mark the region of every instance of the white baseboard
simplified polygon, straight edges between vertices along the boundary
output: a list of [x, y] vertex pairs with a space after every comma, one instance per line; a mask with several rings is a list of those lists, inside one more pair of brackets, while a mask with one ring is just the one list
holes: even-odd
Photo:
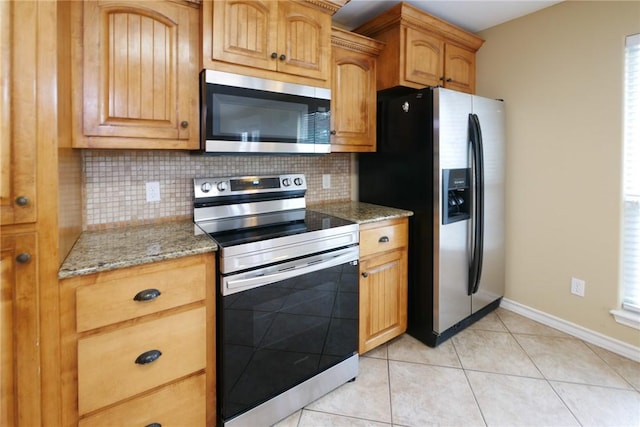
[[500, 307], [516, 313], [545, 325], [559, 330], [568, 334], [605, 349], [633, 360], [640, 362], [640, 347], [635, 346], [607, 336], [554, 316], [529, 307], [503, 297]]

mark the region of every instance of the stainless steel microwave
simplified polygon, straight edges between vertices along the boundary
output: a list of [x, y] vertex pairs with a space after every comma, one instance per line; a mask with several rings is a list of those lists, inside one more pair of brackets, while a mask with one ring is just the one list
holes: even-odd
[[331, 89], [282, 82], [211, 70], [202, 70], [201, 75], [201, 148], [206, 153], [307, 153], [318, 154], [330, 152], [330, 105]]

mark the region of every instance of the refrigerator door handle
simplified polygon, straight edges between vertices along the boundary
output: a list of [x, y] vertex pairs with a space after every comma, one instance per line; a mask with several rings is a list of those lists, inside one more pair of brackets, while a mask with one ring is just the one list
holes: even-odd
[[468, 294], [471, 295], [477, 292], [479, 287], [482, 270], [483, 258], [484, 224], [484, 172], [483, 145], [482, 136], [479, 118], [476, 114], [469, 114], [469, 131], [472, 155], [472, 162], [474, 190], [474, 219], [473, 242], [469, 271]]

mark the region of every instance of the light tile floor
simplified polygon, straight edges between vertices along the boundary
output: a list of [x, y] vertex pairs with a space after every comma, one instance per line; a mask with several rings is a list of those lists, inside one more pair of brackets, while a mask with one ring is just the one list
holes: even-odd
[[528, 426], [640, 426], [640, 364], [528, 319], [505, 309], [500, 308], [434, 349], [423, 344], [406, 334], [360, 357], [360, 375], [355, 381], [344, 385], [314, 402], [279, 423], [276, 427], [377, 426]]

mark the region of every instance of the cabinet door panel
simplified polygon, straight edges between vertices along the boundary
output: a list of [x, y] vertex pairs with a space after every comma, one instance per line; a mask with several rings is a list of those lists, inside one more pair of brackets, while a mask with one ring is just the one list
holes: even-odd
[[404, 66], [405, 76], [405, 80], [422, 86], [435, 86], [441, 84], [441, 77], [443, 77], [443, 63], [444, 41], [436, 37], [427, 35], [411, 28], [405, 28], [405, 62]]
[[213, 1], [213, 36], [211, 42], [212, 50], [211, 55], [212, 59], [271, 70], [275, 70], [278, 62], [271, 57], [272, 53], [279, 55], [277, 51], [277, 12], [278, 2], [268, 1]]
[[278, 59], [278, 70], [286, 73], [297, 74], [308, 77], [326, 80], [329, 72], [330, 44], [330, 37], [331, 25], [330, 16], [305, 6], [300, 5], [293, 2], [279, 2], [280, 31], [278, 42], [278, 55], [285, 54], [286, 60]]
[[444, 87], [469, 93], [475, 93], [475, 55], [473, 52], [463, 49], [451, 44], [447, 44], [445, 48], [445, 82]]
[[[197, 61], [192, 57], [197, 50], [192, 41], [192, 34], [197, 32], [197, 10], [167, 2], [120, 2], [84, 2], [83, 58], [84, 136], [148, 138], [150, 144], [158, 144], [154, 139], [193, 140], [197, 147]], [[197, 148], [186, 146], [182, 148]]]

